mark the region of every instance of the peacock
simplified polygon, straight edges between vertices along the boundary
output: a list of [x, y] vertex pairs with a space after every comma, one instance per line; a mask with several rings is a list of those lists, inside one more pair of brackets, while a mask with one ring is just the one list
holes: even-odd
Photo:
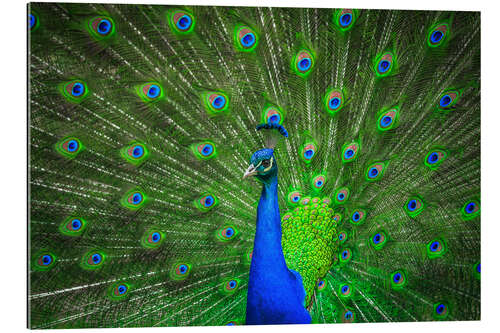
[[195, 6], [62, 3], [32, 3], [28, 5], [28, 213], [28, 326], [33, 329], [62, 328], [280, 324], [480, 320], [480, 12]]

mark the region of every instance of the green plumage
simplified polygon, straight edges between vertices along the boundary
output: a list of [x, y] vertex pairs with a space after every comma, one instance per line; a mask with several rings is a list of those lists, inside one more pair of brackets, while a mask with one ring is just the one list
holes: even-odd
[[[264, 138], [254, 127], [277, 114], [290, 136], [277, 142], [274, 153], [278, 167], [278, 192], [283, 232], [282, 244], [288, 266], [302, 273], [312, 323], [442, 320], [479, 320], [480, 312], [480, 14], [475, 12], [449, 12], [353, 10], [353, 23], [344, 30], [337, 21], [346, 11], [330, 9], [256, 8], [32, 3], [27, 10], [37, 18], [29, 33], [29, 241], [29, 327], [38, 328], [118, 327], [244, 324], [247, 286], [260, 184], [241, 179], [252, 153], [266, 146]], [[330, 198], [323, 212], [312, 213], [313, 203], [292, 202], [292, 191], [303, 198]], [[248, 48], [237, 38], [246, 33], [254, 33], [256, 45]], [[174, 24], [182, 14], [194, 26], [184, 31]], [[310, 70], [296, 68], [304, 58], [310, 59]], [[439, 42], [429, 40], [435, 30], [444, 32]], [[352, 160], [345, 155], [348, 148], [357, 149]], [[382, 119], [393, 115], [393, 122], [385, 128]], [[374, 244], [373, 237], [381, 233], [384, 243]], [[351, 286], [348, 295], [341, 294], [343, 285]], [[408, 211], [411, 200], [415, 200], [416, 211]], [[393, 282], [399, 271], [405, 282]], [[315, 186], [318, 176], [324, 176], [321, 186]], [[346, 200], [336, 197], [345, 188]], [[348, 249], [350, 255], [346, 261], [341, 254]]]

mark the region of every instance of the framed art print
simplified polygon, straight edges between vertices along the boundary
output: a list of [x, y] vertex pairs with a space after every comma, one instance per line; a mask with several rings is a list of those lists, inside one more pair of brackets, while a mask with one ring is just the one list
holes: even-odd
[[357, 9], [353, 8], [317, 8], [189, 6], [180, 2], [176, 5], [69, 3], [28, 3], [28, 214], [28, 305], [28, 324], [31, 329], [172, 326], [196, 326], [480, 320], [480, 249], [480, 12]]

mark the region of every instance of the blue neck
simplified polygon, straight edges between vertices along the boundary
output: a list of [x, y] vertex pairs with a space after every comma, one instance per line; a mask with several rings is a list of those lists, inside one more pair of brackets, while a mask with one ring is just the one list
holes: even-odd
[[257, 210], [257, 223], [252, 260], [252, 264], [255, 264], [259, 267], [273, 267], [273, 270], [279, 271], [283, 274], [288, 274], [288, 269], [284, 257], [281, 244], [282, 233], [281, 226], [281, 220], [279, 210], [277, 189], [278, 185], [277, 177], [273, 177], [270, 182], [264, 184]]
[[278, 182], [276, 175], [264, 183], [261, 196], [257, 210], [257, 224], [249, 280], [249, 285], [247, 297], [247, 307], [246, 324], [276, 324], [309, 323], [311, 319], [303, 305], [305, 294], [301, 279], [299, 274], [288, 269], [285, 261], [281, 244], [282, 234], [277, 192]]

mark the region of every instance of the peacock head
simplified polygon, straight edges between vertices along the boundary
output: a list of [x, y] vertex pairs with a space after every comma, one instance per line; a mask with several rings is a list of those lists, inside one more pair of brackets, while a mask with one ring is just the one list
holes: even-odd
[[255, 152], [250, 159], [250, 164], [248, 168], [244, 173], [243, 178], [254, 176], [260, 181], [266, 184], [268, 184], [277, 177], [278, 168], [274, 155], [274, 150], [278, 137], [282, 136], [286, 138], [288, 137], [288, 133], [284, 127], [277, 123], [264, 123], [256, 126], [257, 131], [265, 129], [267, 134], [265, 138], [266, 147]]
[[274, 150], [270, 148], [265, 148], [257, 151], [252, 155], [250, 160], [250, 164], [248, 168], [244, 173], [243, 178], [251, 176], [255, 176], [258, 180], [264, 183], [271, 182], [272, 178], [277, 176], [278, 167], [277, 166], [276, 160], [273, 154]]

